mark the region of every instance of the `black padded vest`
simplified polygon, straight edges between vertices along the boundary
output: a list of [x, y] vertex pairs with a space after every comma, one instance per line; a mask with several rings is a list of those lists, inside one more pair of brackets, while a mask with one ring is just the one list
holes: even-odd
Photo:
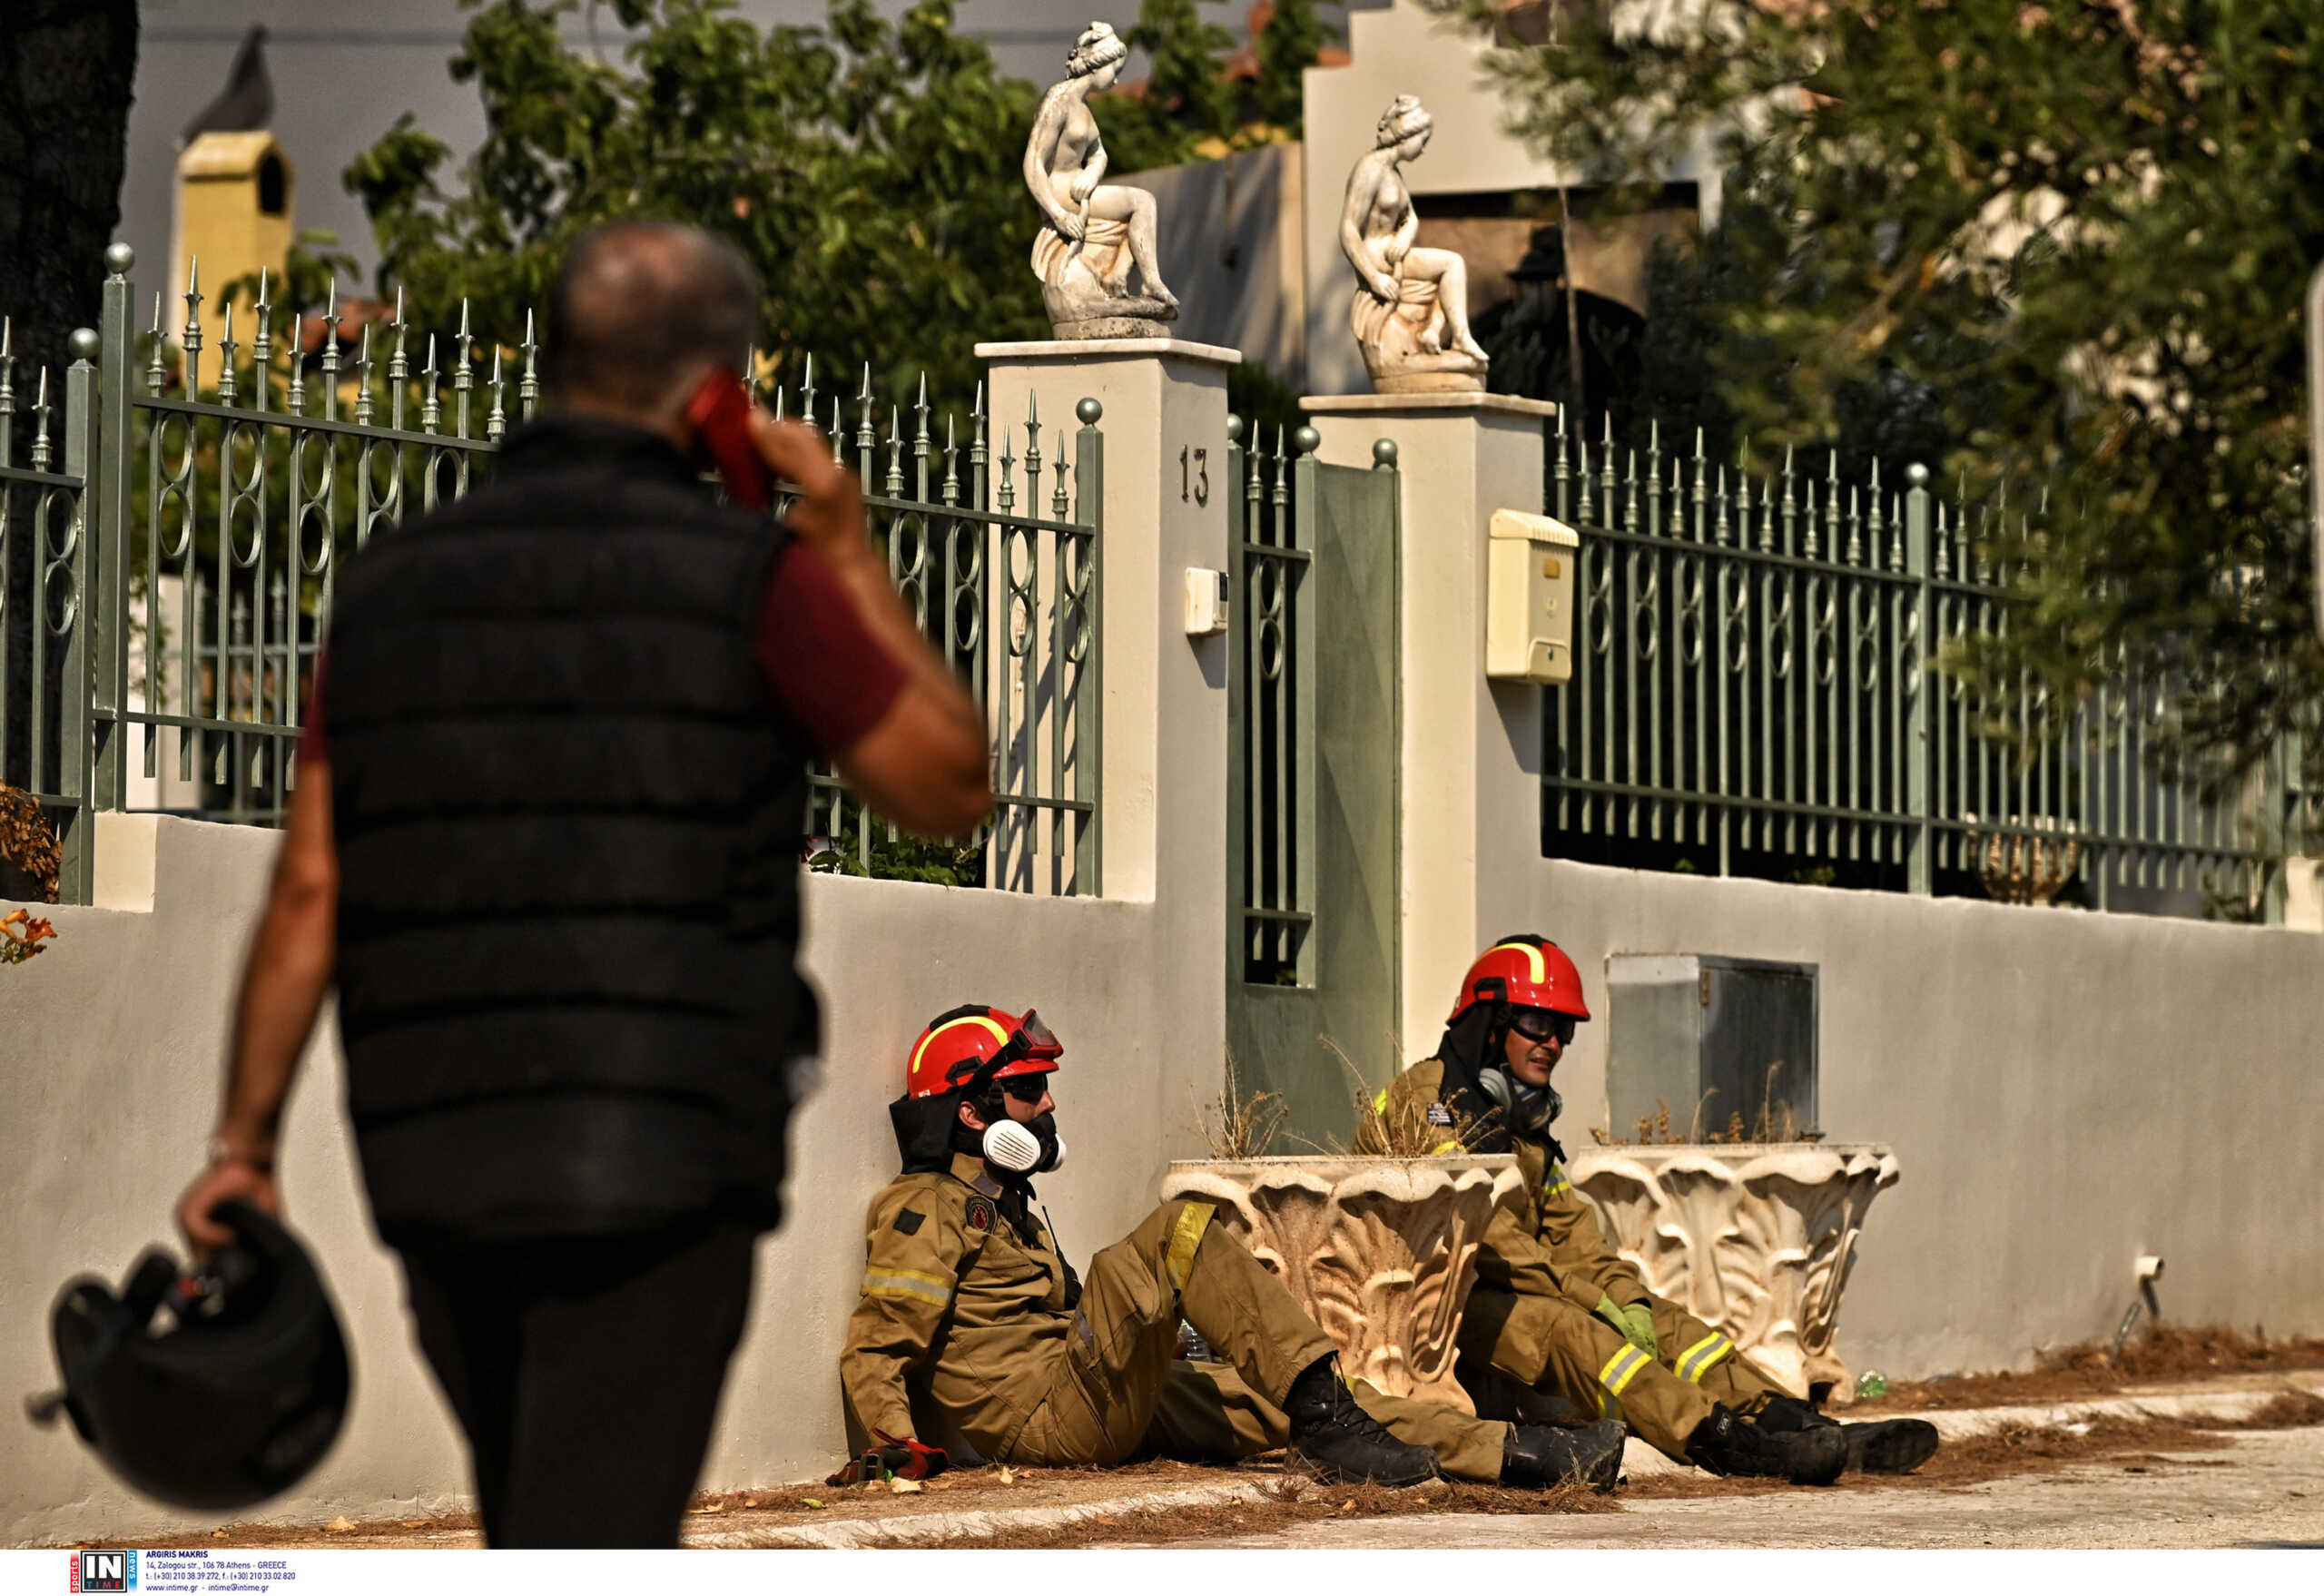
[[777, 1219], [791, 1062], [816, 1048], [813, 998], [795, 971], [806, 754], [779, 719], [753, 647], [764, 585], [784, 532], [763, 518], [719, 507], [666, 441], [614, 423], [553, 415], [508, 440], [489, 482], [459, 502], [377, 537], [343, 572], [330, 623], [323, 695], [339, 868], [337, 984], [350, 1107], [379, 1228], [391, 1244], [447, 1244], [644, 1230], [711, 1212]]

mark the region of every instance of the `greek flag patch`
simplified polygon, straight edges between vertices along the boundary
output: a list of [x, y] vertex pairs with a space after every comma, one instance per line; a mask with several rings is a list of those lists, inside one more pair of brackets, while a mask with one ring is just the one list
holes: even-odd
[[1429, 1125], [1450, 1128], [1454, 1122], [1450, 1108], [1441, 1103], [1430, 1103], [1425, 1111], [1425, 1120]]

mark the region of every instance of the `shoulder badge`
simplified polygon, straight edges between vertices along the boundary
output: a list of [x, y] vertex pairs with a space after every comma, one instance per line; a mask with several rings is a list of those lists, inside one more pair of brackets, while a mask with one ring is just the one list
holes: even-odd
[[980, 1233], [988, 1233], [992, 1229], [995, 1220], [995, 1209], [990, 1200], [980, 1194], [968, 1198], [965, 1212], [965, 1223], [970, 1229]]
[[1425, 1113], [1426, 1121], [1429, 1125], [1450, 1128], [1453, 1123], [1453, 1118], [1449, 1107], [1441, 1102], [1428, 1104]]
[[924, 1217], [919, 1212], [907, 1208], [901, 1211], [893, 1222], [892, 1228], [898, 1232], [907, 1236], [914, 1235], [924, 1222]]

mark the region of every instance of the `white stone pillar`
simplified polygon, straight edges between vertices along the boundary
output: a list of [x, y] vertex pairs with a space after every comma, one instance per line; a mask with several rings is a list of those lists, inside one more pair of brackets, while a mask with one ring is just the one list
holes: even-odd
[[1070, 437], [1080, 401], [1094, 398], [1103, 409], [1103, 522], [1098, 537], [1101, 601], [1101, 896], [1152, 902], [1158, 944], [1170, 955], [1153, 969], [1093, 971], [1092, 980], [1162, 984], [1156, 1011], [1171, 1016], [1170, 1035], [1156, 1054], [1164, 1063], [1148, 1080], [1103, 1079], [1108, 1112], [1143, 1117], [1162, 1132], [1157, 1149], [1184, 1147], [1196, 1101], [1216, 1092], [1226, 1044], [1227, 882], [1228, 635], [1191, 638], [1185, 634], [1186, 569], [1229, 570], [1228, 512], [1236, 489], [1226, 462], [1226, 373], [1241, 358], [1232, 350], [1163, 339], [979, 344], [976, 353], [987, 361], [996, 451], [1003, 425], [1020, 429], [1030, 399], [1042, 419], [1044, 453], [1058, 425]]
[[[1031, 399], [1042, 422], [1044, 453], [1054, 437], [1069, 443], [1082, 399], [1100, 402], [1105, 480], [1099, 553], [1102, 596], [1102, 896], [1142, 900], [1162, 897], [1162, 880], [1203, 857], [1224, 883], [1227, 639], [1188, 639], [1183, 628], [1184, 571], [1189, 566], [1228, 569], [1226, 373], [1241, 357], [1234, 350], [1166, 339], [978, 344], [976, 353], [987, 361], [996, 448], [1002, 427], [1021, 429]], [[1195, 453], [1209, 474], [1205, 492]], [[1180, 450], [1188, 458], [1182, 487]]]
[[1396, 444], [1400, 471], [1400, 941], [1402, 1036], [1407, 1058], [1426, 1058], [1440, 1039], [1443, 1020], [1467, 965], [1489, 938], [1534, 928], [1525, 888], [1534, 872], [1507, 869], [1508, 861], [1540, 855], [1542, 690], [1528, 684], [1489, 682], [1484, 674], [1484, 586], [1489, 523], [1497, 508], [1540, 513], [1544, 503], [1544, 424], [1554, 405], [1510, 396], [1458, 393], [1354, 396], [1305, 399], [1326, 463], [1368, 467], [1378, 438]]

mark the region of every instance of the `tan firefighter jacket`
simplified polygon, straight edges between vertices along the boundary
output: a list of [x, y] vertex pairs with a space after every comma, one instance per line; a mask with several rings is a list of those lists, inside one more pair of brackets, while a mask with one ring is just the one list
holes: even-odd
[[915, 1433], [907, 1379], [922, 1387], [945, 1417], [980, 1445], [1009, 1438], [1052, 1386], [1043, 1349], [1068, 1334], [1068, 1268], [1037, 1213], [1013, 1222], [1004, 1207], [1004, 1191], [977, 1156], [955, 1153], [950, 1170], [900, 1174], [873, 1197], [867, 1217], [867, 1260], [861, 1296], [850, 1318], [840, 1371], [846, 1397], [866, 1429], [900, 1439]]
[[[1592, 1313], [1602, 1296], [1623, 1306], [1644, 1305], [1652, 1300], [1633, 1265], [1622, 1259], [1608, 1241], [1593, 1208], [1577, 1191], [1544, 1141], [1505, 1131], [1501, 1138], [1516, 1157], [1525, 1182], [1518, 1202], [1495, 1213], [1479, 1253], [1479, 1285], [1524, 1295], [1561, 1295]], [[1443, 1098], [1445, 1065], [1433, 1058], [1412, 1066], [1379, 1094], [1374, 1106], [1392, 1114], [1435, 1106]], [[1443, 1153], [1462, 1150], [1448, 1136]]]

